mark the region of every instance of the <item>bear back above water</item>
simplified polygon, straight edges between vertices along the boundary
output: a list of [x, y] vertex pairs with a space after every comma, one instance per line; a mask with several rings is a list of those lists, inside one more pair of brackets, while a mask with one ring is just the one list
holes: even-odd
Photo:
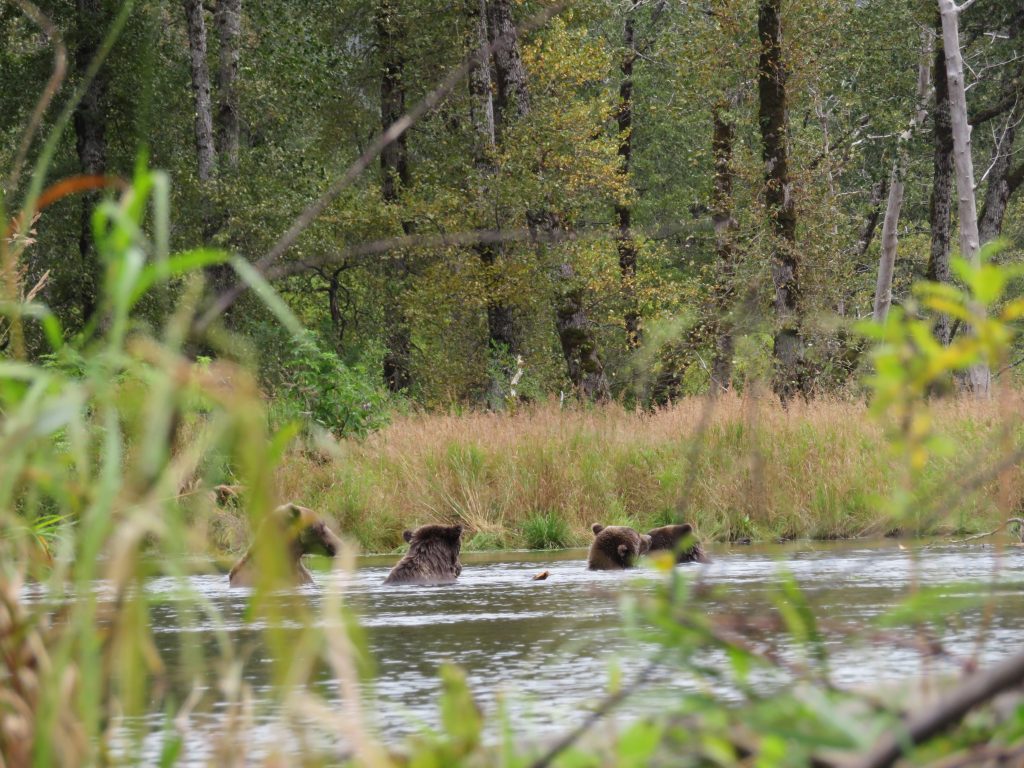
[[651, 545], [651, 536], [642, 534], [627, 526], [604, 526], [595, 523], [592, 527], [595, 537], [591, 545], [588, 557], [588, 568], [592, 570], [616, 570], [634, 567], [638, 558], [647, 553]]
[[692, 526], [688, 524], [662, 526], [651, 530], [648, 534], [651, 539], [650, 552], [661, 551], [669, 551], [675, 554], [676, 563], [697, 562], [705, 563], [710, 561], [695, 536]]
[[304, 554], [317, 554], [334, 557], [341, 551], [342, 541], [313, 510], [291, 503], [282, 505], [269, 514], [259, 525], [252, 545], [229, 573], [229, 584], [233, 587], [252, 587], [258, 579], [257, 563], [254, 554], [262, 547], [267, 554], [275, 547], [281, 547], [281, 556], [285, 558], [288, 578], [295, 584], [313, 584], [312, 575], [300, 560]]
[[424, 585], [453, 583], [461, 573], [461, 564], [459, 558], [461, 546], [462, 525], [449, 526], [429, 524], [421, 526], [414, 531], [404, 531], [403, 536], [410, 546], [409, 550], [390, 572], [383, 583], [391, 585], [412, 584]]

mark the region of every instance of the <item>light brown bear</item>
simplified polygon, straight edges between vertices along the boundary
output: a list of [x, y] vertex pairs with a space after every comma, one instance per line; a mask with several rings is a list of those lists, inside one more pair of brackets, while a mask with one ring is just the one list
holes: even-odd
[[588, 568], [592, 570], [616, 570], [634, 567], [639, 557], [647, 553], [651, 545], [651, 536], [642, 534], [629, 527], [623, 526], [604, 526], [595, 523], [592, 527], [595, 537], [591, 545], [588, 557]]
[[256, 583], [258, 574], [254, 557], [257, 548], [280, 546], [286, 560], [290, 581], [297, 585], [313, 583], [312, 575], [300, 560], [304, 554], [319, 554], [334, 557], [341, 551], [342, 541], [313, 510], [289, 502], [277, 508], [260, 523], [253, 544], [228, 574], [231, 587], [251, 587]]
[[691, 525], [687, 524], [661, 526], [648, 532], [651, 540], [650, 552], [661, 551], [668, 551], [674, 553], [676, 563], [697, 562], [705, 563], [710, 561], [700, 544], [696, 539]]
[[384, 584], [393, 585], [412, 584], [425, 585], [453, 583], [461, 573], [462, 568], [459, 558], [461, 546], [462, 525], [449, 526], [429, 524], [418, 527], [414, 532], [406, 530], [402, 536], [410, 546], [408, 551], [394, 567], [386, 578]]

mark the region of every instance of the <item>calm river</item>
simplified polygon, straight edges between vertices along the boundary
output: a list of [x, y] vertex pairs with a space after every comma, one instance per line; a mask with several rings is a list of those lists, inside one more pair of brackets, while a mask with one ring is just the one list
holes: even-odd
[[[464, 667], [481, 708], [492, 714], [502, 699], [514, 727], [526, 737], [542, 737], [575, 724], [607, 689], [610, 665], [616, 659], [626, 677], [648, 650], [623, 632], [618, 598], [623, 592], [648, 590], [659, 576], [649, 569], [623, 573], [587, 571], [584, 550], [552, 553], [515, 552], [492, 555], [463, 554], [464, 571], [455, 585], [440, 587], [384, 587], [381, 583], [396, 557], [363, 558], [354, 574], [317, 572], [317, 587], [299, 590], [315, 603], [331, 590], [342, 590], [359, 614], [377, 670], [371, 690], [366, 691], [366, 715], [392, 743], [437, 722], [438, 666], [449, 661]], [[1020, 648], [1024, 630], [1024, 548], [995, 549], [983, 544], [938, 547], [921, 552], [916, 559], [892, 541], [752, 546], [713, 551], [713, 564], [679, 566], [721, 590], [704, 608], [713, 612], [760, 612], [770, 605], [781, 565], [793, 574], [821, 616], [837, 627], [862, 624], [895, 604], [911, 586], [955, 584], [950, 593], [990, 595], [989, 626], [979, 647], [980, 608], [963, 612], [941, 633], [948, 652], [966, 657], [978, 652], [982, 664]], [[921, 674], [923, 665], [915, 649], [850, 643], [840, 628], [829, 633], [834, 681], [845, 686], [874, 686]], [[252, 648], [242, 675], [251, 683], [257, 700], [271, 696], [268, 654], [245, 621], [246, 591], [229, 590], [226, 576], [196, 576], [192, 585], [218, 608], [234, 641]], [[207, 690], [204, 703], [188, 720], [185, 762], [205, 763], [210, 757], [208, 744], [224, 724], [216, 690]], [[153, 608], [158, 644], [166, 660], [175, 658], [181, 631], [213, 633], [199, 622], [181, 630], [172, 580], [157, 579], [148, 586], [153, 592], [168, 591], [167, 600]], [[664, 705], [666, 697], [692, 684], [683, 673], [667, 673], [645, 697], [628, 700], [614, 716], [621, 721]], [[251, 758], [281, 745], [284, 731], [269, 707], [257, 707], [257, 721], [248, 743]], [[336, 703], [341, 693], [325, 682], [327, 697]], [[530, 579], [544, 569], [551, 573], [544, 582]], [[163, 723], [149, 724], [157, 732]]]

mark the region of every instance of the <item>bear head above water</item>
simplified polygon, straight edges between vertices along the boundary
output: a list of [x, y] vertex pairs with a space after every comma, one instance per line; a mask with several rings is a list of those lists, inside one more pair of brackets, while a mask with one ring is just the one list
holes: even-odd
[[300, 560], [304, 554], [316, 554], [334, 557], [341, 551], [342, 541], [313, 510], [289, 502], [278, 507], [263, 520], [258, 528], [252, 545], [229, 573], [229, 582], [232, 587], [240, 586], [249, 587], [256, 583], [258, 575], [256, 553], [260, 552], [260, 557], [273, 556], [273, 548], [280, 548], [279, 555], [285, 559], [286, 571], [291, 582], [295, 584], [313, 584], [312, 575]]
[[448, 526], [434, 524], [422, 525], [414, 531], [405, 531], [402, 536], [409, 545], [409, 550], [390, 572], [383, 583], [391, 585], [412, 584], [424, 585], [453, 583], [460, 574], [462, 569], [459, 559], [463, 529], [461, 525]]
[[642, 534], [627, 526], [604, 526], [595, 523], [592, 527], [595, 537], [591, 545], [588, 557], [588, 568], [592, 570], [616, 570], [634, 567], [639, 557], [647, 553], [651, 546], [651, 536]]
[[697, 540], [691, 525], [686, 524], [660, 526], [648, 532], [651, 539], [650, 551], [669, 551], [675, 554], [676, 563], [697, 562], [705, 563], [710, 561], [700, 544]]

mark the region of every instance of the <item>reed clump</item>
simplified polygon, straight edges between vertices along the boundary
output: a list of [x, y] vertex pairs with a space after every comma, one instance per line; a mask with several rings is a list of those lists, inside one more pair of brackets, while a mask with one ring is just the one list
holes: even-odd
[[[694, 397], [654, 412], [631, 411], [615, 405], [577, 410], [545, 403], [513, 413], [413, 414], [397, 417], [391, 425], [363, 440], [346, 440], [330, 458], [297, 448], [285, 456], [276, 477], [280, 498], [298, 499], [331, 518], [366, 551], [390, 551], [400, 544], [402, 529], [433, 520], [458, 520], [467, 526], [478, 548], [526, 548], [544, 536], [538, 521], [553, 529], [563, 521], [567, 532], [557, 538], [560, 545], [585, 545], [590, 541], [589, 525], [596, 521], [645, 528], [670, 522], [680, 514], [696, 524], [703, 538], [724, 541], [794, 538], [830, 539], [877, 535], [973, 532], [991, 524], [1022, 503], [1024, 486], [1018, 469], [996, 473], [970, 493], [956, 494], [952, 506], [910, 519], [894, 515], [885, 502], [902, 478], [879, 424], [870, 417], [863, 401], [824, 399], [781, 408], [773, 397], [729, 396], [713, 401]], [[934, 424], [953, 450], [930, 461], [916, 489], [923, 509], [930, 495], [982, 470], [1019, 431], [1020, 394], [1009, 390], [991, 402], [956, 400], [934, 403]]]

